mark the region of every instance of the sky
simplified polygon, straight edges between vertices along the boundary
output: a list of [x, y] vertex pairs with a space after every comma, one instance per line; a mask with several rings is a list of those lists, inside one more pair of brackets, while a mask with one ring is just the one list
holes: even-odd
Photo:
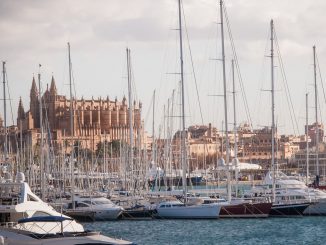
[[[126, 48], [130, 47], [133, 78], [133, 97], [143, 103], [142, 114], [145, 124], [145, 129], [150, 132], [152, 125], [152, 103], [153, 91], [156, 90], [155, 109], [155, 127], [157, 132], [163, 134], [164, 115], [168, 115], [167, 110], [174, 108], [174, 128], [178, 127], [180, 102], [179, 83], [179, 53], [177, 0], [58, 0], [54, 1], [34, 0], [0, 0], [0, 59], [5, 60], [12, 111], [8, 120], [9, 125], [16, 121], [17, 105], [21, 96], [25, 110], [29, 110], [29, 94], [33, 73], [36, 77], [41, 63], [42, 90], [46, 89], [53, 75], [60, 94], [69, 95], [69, 87], [67, 41], [71, 43], [74, 88], [77, 97], [121, 99], [129, 94], [127, 88]], [[318, 64], [317, 80], [319, 108], [318, 117], [322, 122], [325, 118], [325, 99], [323, 91], [323, 76], [326, 72], [326, 33], [324, 29], [326, 25], [326, 18], [324, 12], [326, 4], [325, 0], [225, 0], [229, 25], [224, 24], [225, 36], [227, 89], [229, 130], [234, 120], [233, 116], [231, 62], [233, 56], [228, 28], [232, 34], [251, 120], [254, 128], [271, 125], [270, 66], [270, 19], [274, 20], [279, 51], [275, 51], [275, 104], [276, 122], [281, 133], [292, 134], [303, 134], [305, 119], [305, 93], [309, 94], [308, 119], [311, 124], [315, 119], [314, 111], [313, 62], [312, 46], [316, 45]], [[183, 43], [185, 70], [185, 87], [186, 125], [211, 123], [220, 129], [224, 121], [223, 100], [221, 95], [223, 91], [219, 5], [217, 0], [183, 0]], [[237, 71], [236, 72], [236, 112], [237, 124], [248, 121], [246, 114]], [[280, 59], [282, 60], [286, 82], [282, 77]], [[175, 90], [174, 104], [168, 105], [168, 100], [172, 102], [172, 90]], [[287, 87], [291, 97], [285, 95]], [[293, 106], [288, 106], [289, 97]]]

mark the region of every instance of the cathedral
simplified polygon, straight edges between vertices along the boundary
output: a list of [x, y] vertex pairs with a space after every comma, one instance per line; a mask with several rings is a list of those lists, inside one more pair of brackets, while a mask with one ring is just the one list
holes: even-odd
[[[40, 141], [40, 123], [41, 125], [40, 115], [42, 112], [42, 121], [44, 136], [58, 149], [64, 145], [64, 142], [79, 141], [83, 148], [87, 148], [93, 151], [96, 150], [96, 145], [100, 142], [118, 140], [129, 143], [129, 110], [125, 96], [120, 102], [116, 99], [112, 102], [108, 97], [105, 99], [100, 98], [96, 100], [83, 98], [79, 99], [73, 98], [72, 115], [73, 126], [71, 130], [71, 115], [70, 111], [71, 101], [66, 96], [58, 94], [54, 77], [52, 77], [50, 88], [47, 87], [42, 96], [42, 111], [40, 114], [40, 102], [38, 89], [34, 78], [33, 77], [30, 93], [30, 110], [25, 112], [21, 98], [18, 107], [17, 126], [22, 135], [22, 140], [24, 144], [33, 146]], [[141, 117], [141, 111], [142, 105], [134, 101], [132, 115], [132, 123], [134, 139], [133, 143], [142, 142], [143, 128]]]

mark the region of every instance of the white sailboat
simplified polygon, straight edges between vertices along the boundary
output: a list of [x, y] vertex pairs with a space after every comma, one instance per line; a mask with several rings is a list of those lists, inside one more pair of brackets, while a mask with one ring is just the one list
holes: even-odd
[[203, 204], [204, 203], [196, 204], [191, 204], [187, 203], [187, 185], [186, 174], [187, 164], [186, 139], [185, 116], [185, 107], [184, 102], [185, 98], [184, 87], [183, 47], [182, 40], [182, 30], [181, 7], [181, 0], [178, 0], [179, 27], [179, 33], [180, 55], [180, 73], [181, 85], [182, 107], [182, 143], [181, 150], [182, 172], [182, 181], [184, 202], [178, 201], [172, 201], [164, 202], [159, 204], [156, 209], [158, 218], [181, 218], [186, 219], [207, 218], [214, 219], [219, 217], [221, 207], [217, 203]]

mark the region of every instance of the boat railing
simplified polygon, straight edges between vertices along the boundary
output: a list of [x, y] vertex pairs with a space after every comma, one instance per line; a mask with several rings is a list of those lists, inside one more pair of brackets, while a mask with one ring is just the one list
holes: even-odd
[[8, 228], [12, 228], [17, 225], [17, 222], [1, 222], [0, 225], [0, 227]]
[[0, 186], [0, 205], [8, 205], [8, 206], [12, 205], [16, 205], [18, 204], [21, 197], [22, 189], [22, 185], [19, 183], [2, 183]]

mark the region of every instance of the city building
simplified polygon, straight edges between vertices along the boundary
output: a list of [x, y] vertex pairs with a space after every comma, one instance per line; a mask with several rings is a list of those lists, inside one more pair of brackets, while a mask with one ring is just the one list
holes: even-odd
[[[42, 96], [42, 119], [43, 131], [46, 139], [53, 144], [55, 149], [61, 149], [72, 144], [72, 142], [79, 142], [79, 146], [95, 151], [98, 143], [105, 140], [109, 142], [116, 140], [120, 140], [129, 143], [129, 109], [125, 96], [120, 102], [116, 99], [113, 101], [108, 98], [104, 99], [100, 98], [96, 100], [92, 97], [91, 99], [78, 98], [72, 98], [72, 129], [70, 122], [71, 117], [70, 112], [71, 100], [65, 96], [58, 94], [54, 77], [52, 77], [50, 88], [48, 86]], [[17, 123], [18, 131], [22, 131], [22, 140], [24, 144], [34, 146], [40, 142], [40, 126], [41, 122], [40, 117], [40, 107], [39, 92], [33, 77], [30, 93], [30, 101], [29, 110], [25, 111], [22, 101], [20, 98], [18, 109]], [[140, 140], [136, 140], [143, 135], [143, 129], [141, 117], [141, 111], [142, 105], [133, 101], [132, 124], [134, 136], [134, 146]], [[66, 145], [65, 142], [71, 142]], [[141, 143], [144, 141], [142, 137]]]

